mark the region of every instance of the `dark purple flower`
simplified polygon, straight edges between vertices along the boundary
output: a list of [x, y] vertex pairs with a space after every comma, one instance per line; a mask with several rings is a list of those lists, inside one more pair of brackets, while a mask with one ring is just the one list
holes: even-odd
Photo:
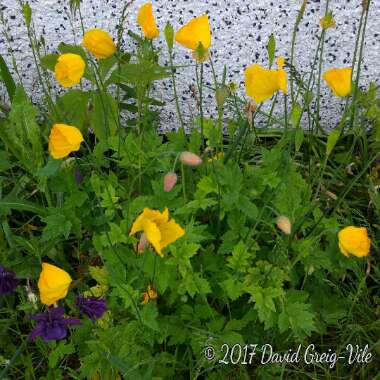
[[101, 318], [105, 312], [107, 308], [105, 299], [94, 297], [90, 297], [86, 298], [79, 294], [76, 298], [76, 305], [79, 309], [81, 313], [86, 314], [93, 322], [97, 319]]
[[0, 295], [6, 295], [12, 292], [16, 287], [18, 283], [14, 272], [8, 271], [3, 267], [0, 264]]
[[83, 176], [79, 168], [76, 168], [75, 171], [75, 180], [78, 186], [83, 182]]
[[37, 324], [29, 336], [29, 340], [33, 340], [39, 336], [46, 342], [53, 340], [60, 340], [66, 337], [67, 333], [67, 329], [69, 325], [77, 325], [81, 323], [81, 321], [77, 319], [64, 317], [65, 310], [63, 306], [54, 308], [49, 308], [47, 312], [31, 316], [30, 318], [38, 322]]

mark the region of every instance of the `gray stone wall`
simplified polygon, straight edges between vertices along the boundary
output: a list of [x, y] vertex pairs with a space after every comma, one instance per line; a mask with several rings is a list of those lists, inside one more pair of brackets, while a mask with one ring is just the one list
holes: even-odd
[[[244, 96], [244, 70], [246, 66], [256, 62], [267, 65], [267, 54], [265, 48], [270, 34], [274, 33], [277, 41], [277, 55], [289, 56], [290, 51], [291, 31], [302, 0], [258, 0], [254, 1], [236, 0], [157, 0], [153, 2], [158, 26], [162, 31], [168, 19], [176, 29], [193, 17], [207, 12], [210, 16], [213, 35], [212, 49], [217, 73], [222, 73], [225, 64], [228, 68], [228, 79], [239, 83], [239, 93]], [[337, 24], [336, 30], [329, 30], [326, 39], [324, 69], [351, 65], [361, 9], [361, 0], [332, 0], [330, 8], [334, 13]], [[44, 36], [49, 52], [54, 52], [59, 42], [64, 41], [69, 43], [80, 41], [81, 31], [79, 20], [75, 20], [71, 26], [68, 15], [68, 0], [30, 0], [36, 27], [39, 34]], [[0, 37], [0, 53], [10, 62], [9, 49], [13, 49], [24, 84], [36, 99], [39, 94], [37, 76], [28, 42], [20, 8], [17, 0], [0, 0], [0, 4], [6, 19], [12, 39], [11, 47], [7, 45], [4, 38]], [[309, 0], [297, 39], [296, 64], [300, 70], [308, 70], [316, 48], [319, 29], [319, 19], [324, 12], [325, 0]], [[367, 86], [370, 80], [380, 84], [380, 0], [372, 0], [366, 40], [362, 85]], [[108, 31], [116, 38], [116, 25], [125, 1], [115, 0], [82, 0], [82, 9], [85, 28], [99, 27]], [[177, 78], [183, 109], [187, 117], [196, 112], [194, 101], [189, 90], [189, 85], [195, 83], [193, 67], [182, 69]], [[178, 125], [176, 117], [170, 81], [165, 81], [155, 88], [156, 95], [167, 103], [163, 115], [163, 128], [174, 128]], [[322, 84], [322, 124], [331, 128], [337, 123], [341, 101], [331, 97], [327, 88]], [[137, 32], [136, 20], [138, 7], [146, 1], [135, 0], [130, 8], [125, 27]], [[178, 45], [175, 49], [175, 61], [179, 64], [188, 64], [193, 63], [190, 52]], [[209, 93], [206, 100], [206, 116], [214, 112], [213, 98]], [[155, 42], [166, 52], [163, 34]], [[211, 73], [208, 66], [205, 72], [207, 79], [211, 82]], [[162, 56], [162, 63], [167, 62], [165, 52]], [[128, 37], [124, 37], [128, 45]]]

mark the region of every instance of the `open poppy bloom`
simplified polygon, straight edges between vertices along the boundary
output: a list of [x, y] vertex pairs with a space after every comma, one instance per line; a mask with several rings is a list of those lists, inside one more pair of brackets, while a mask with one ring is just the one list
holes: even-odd
[[137, 21], [143, 32], [145, 37], [148, 39], [153, 39], [159, 36], [159, 30], [157, 27], [155, 19], [153, 14], [152, 3], [147, 3], [143, 5], [139, 9]]
[[55, 66], [55, 76], [57, 80], [62, 86], [67, 88], [75, 85], [79, 83], [84, 73], [85, 69], [85, 63], [81, 56], [76, 54], [67, 53], [59, 56], [57, 63]]
[[353, 255], [357, 257], [369, 256], [371, 241], [368, 236], [367, 229], [364, 227], [360, 227], [348, 226], [343, 229], [338, 233], [339, 243], [339, 247], [342, 253], [346, 256]]
[[280, 57], [276, 60], [278, 68], [277, 70], [263, 68], [260, 64], [255, 64], [249, 67], [245, 71], [245, 82], [246, 92], [257, 104], [271, 98], [277, 91], [282, 90], [286, 95], [287, 91], [287, 74], [283, 68], [284, 62], [284, 57]]
[[48, 263], [42, 263], [42, 270], [38, 282], [38, 286], [40, 293], [40, 298], [42, 303], [49, 306], [55, 304], [59, 300], [66, 297], [72, 280], [69, 274], [65, 271], [58, 267]]
[[143, 231], [146, 237], [146, 238], [160, 256], [163, 256], [162, 249], [175, 241], [184, 235], [184, 231], [172, 218], [169, 222], [169, 213], [167, 208], [161, 213], [160, 211], [144, 208], [143, 212], [139, 215], [133, 224], [130, 234], [131, 236], [138, 232]]
[[100, 29], [95, 28], [88, 31], [84, 35], [82, 43], [85, 48], [89, 51], [98, 59], [104, 59], [109, 57], [113, 55], [116, 50], [116, 46], [110, 34]]
[[189, 49], [193, 50], [195, 56], [198, 50], [203, 50], [203, 57], [194, 57], [200, 60], [204, 60], [204, 58], [207, 58], [208, 50], [211, 45], [211, 32], [209, 23], [209, 19], [207, 14], [193, 19], [181, 28], [176, 34], [175, 38], [176, 42]]
[[54, 124], [49, 137], [49, 149], [51, 156], [55, 159], [60, 159], [68, 156], [71, 152], [78, 151], [80, 147], [81, 142], [84, 141], [83, 137], [79, 129], [75, 127], [64, 124]]
[[326, 82], [332, 91], [335, 96], [342, 97], [348, 96], [351, 92], [352, 84], [351, 76], [352, 78], [352, 68], [350, 67], [348, 68], [339, 68], [327, 70], [323, 75], [323, 78]]

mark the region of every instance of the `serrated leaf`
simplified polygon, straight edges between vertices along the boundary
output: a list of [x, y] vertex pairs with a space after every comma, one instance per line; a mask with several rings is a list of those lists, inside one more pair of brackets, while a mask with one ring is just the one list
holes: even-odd
[[42, 237], [42, 241], [47, 241], [55, 239], [61, 236], [63, 236], [67, 239], [70, 233], [72, 225], [71, 221], [67, 220], [66, 216], [62, 214], [57, 213], [57, 214], [50, 215], [42, 219], [46, 224], [43, 231]]
[[253, 255], [248, 251], [246, 246], [244, 242], [243, 241], [239, 241], [239, 242], [234, 248], [232, 252], [232, 255], [228, 257], [227, 262], [227, 266], [235, 273], [242, 272], [243, 274], [246, 270], [251, 264], [250, 260], [253, 258]]
[[310, 310], [310, 305], [300, 302], [294, 302], [285, 304], [284, 310], [279, 314], [278, 324], [280, 332], [284, 332], [289, 329], [292, 330], [293, 334], [297, 337], [302, 339], [306, 336], [310, 336], [312, 331], [316, 331], [315, 319], [315, 315]]

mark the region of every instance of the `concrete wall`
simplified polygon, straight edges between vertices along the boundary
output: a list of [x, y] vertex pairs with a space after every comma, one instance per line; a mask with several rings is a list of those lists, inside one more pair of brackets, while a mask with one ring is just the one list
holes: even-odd
[[[271, 33], [275, 34], [277, 41], [277, 54], [289, 56], [292, 27], [302, 0], [258, 0], [254, 1], [236, 0], [208, 0], [204, 1], [188, 0], [153, 0], [158, 25], [162, 31], [168, 19], [176, 29], [194, 16], [209, 12], [213, 33], [213, 51], [217, 74], [222, 73], [224, 65], [228, 66], [228, 78], [240, 84], [240, 94], [244, 94], [244, 70], [247, 65], [257, 62], [267, 65], [266, 43]], [[361, 0], [333, 0], [330, 7], [333, 11], [337, 22], [337, 30], [329, 30], [326, 40], [325, 61], [324, 68], [337, 67], [351, 64], [361, 9]], [[78, 19], [70, 26], [68, 14], [68, 0], [30, 0], [36, 26], [38, 33], [44, 36], [49, 52], [54, 52], [60, 41], [71, 42], [80, 41], [81, 31]], [[0, 0], [1, 7], [12, 38], [12, 43], [9, 47], [1, 36], [0, 43], [0, 54], [5, 55], [9, 62], [8, 48], [12, 49], [15, 55], [25, 84], [31, 93], [38, 96], [37, 77], [27, 40], [25, 27], [17, 0]], [[319, 19], [324, 12], [325, 0], [309, 0], [305, 15], [301, 25], [297, 42], [296, 65], [301, 70], [308, 70], [312, 58], [315, 52], [319, 30]], [[362, 85], [367, 86], [369, 81], [375, 81], [380, 85], [380, 0], [372, 0], [367, 33]], [[82, 0], [82, 12], [86, 28], [97, 27], [107, 29], [115, 38], [116, 34], [115, 27], [125, 1], [115, 0]], [[178, 85], [184, 111], [188, 117], [195, 110], [194, 101], [191, 97], [189, 87], [194, 81], [194, 68], [185, 68], [178, 76]], [[170, 81], [166, 81], [156, 88], [157, 95], [169, 104], [164, 109], [163, 123], [165, 128], [177, 127], [177, 123]], [[322, 90], [322, 112], [323, 124], [331, 128], [336, 124], [338, 117], [337, 109], [341, 104], [340, 99], [332, 99], [324, 84]], [[138, 32], [136, 22], [137, 8], [146, 1], [135, 0], [129, 9], [126, 27]], [[189, 52], [177, 44], [176, 49], [176, 62], [180, 64], [193, 63]], [[213, 100], [210, 95], [208, 101], [207, 112], [213, 112]], [[158, 44], [166, 51], [162, 32]], [[211, 82], [211, 74], [206, 67], [206, 76]], [[166, 55], [161, 58], [165, 64]]]

